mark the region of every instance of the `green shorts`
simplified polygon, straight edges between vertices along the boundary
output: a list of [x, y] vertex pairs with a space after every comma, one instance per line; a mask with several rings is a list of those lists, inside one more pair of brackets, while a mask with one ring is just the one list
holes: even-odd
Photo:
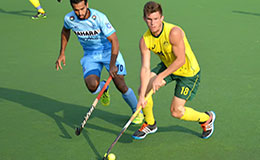
[[[166, 80], [166, 85], [173, 81], [176, 81], [175, 91], [174, 95], [179, 98], [184, 99], [187, 101], [192, 99], [195, 96], [199, 86], [200, 80], [200, 72], [198, 72], [195, 76], [191, 77], [175, 76], [177, 75], [171, 74], [164, 78], [165, 82]], [[161, 62], [156, 67], [152, 69], [152, 72], [156, 73], [157, 75], [162, 72], [167, 68], [164, 64], [165, 63]]]

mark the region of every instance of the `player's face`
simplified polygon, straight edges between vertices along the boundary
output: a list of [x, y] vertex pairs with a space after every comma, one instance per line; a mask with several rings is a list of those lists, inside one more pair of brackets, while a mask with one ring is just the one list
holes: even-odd
[[72, 7], [75, 13], [79, 19], [86, 19], [87, 17], [87, 13], [88, 13], [87, 11], [88, 7], [88, 3], [85, 4], [85, 1], [82, 1], [76, 4], [72, 4]]
[[148, 15], [147, 14], [145, 18], [144, 16], [144, 19], [149, 29], [153, 34], [154, 35], [156, 36], [159, 35], [162, 29], [162, 23], [164, 18], [160, 13], [159, 11], [152, 13]]

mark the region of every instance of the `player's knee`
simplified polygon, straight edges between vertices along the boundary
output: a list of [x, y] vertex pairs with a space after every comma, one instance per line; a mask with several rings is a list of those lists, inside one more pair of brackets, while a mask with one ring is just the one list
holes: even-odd
[[97, 87], [93, 86], [87, 86], [88, 90], [92, 93], [94, 93], [97, 89]]
[[86, 86], [91, 93], [95, 92], [97, 90], [98, 84], [97, 82], [93, 81], [85, 81]]
[[84, 79], [85, 83], [85, 84], [89, 91], [92, 93], [96, 91], [98, 87], [99, 83], [99, 77], [93, 74], [88, 76]]

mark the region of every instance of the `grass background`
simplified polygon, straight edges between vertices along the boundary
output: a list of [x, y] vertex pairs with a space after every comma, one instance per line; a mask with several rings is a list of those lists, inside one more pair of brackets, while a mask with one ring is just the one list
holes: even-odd
[[[111, 104], [108, 108], [98, 104], [81, 136], [77, 137], [74, 134], [74, 128], [79, 125], [95, 98], [87, 91], [82, 78], [81, 66], [79, 61], [83, 54], [81, 47], [73, 33], [66, 51], [66, 66], [63, 71], [56, 72], [54, 64], [59, 53], [60, 39], [60, 34], [65, 14], [72, 11], [68, 0], [58, 3], [54, 0], [50, 1], [42, 0], [41, 5], [47, 12], [48, 18], [44, 20], [34, 21], [29, 18], [37, 12], [28, 1], [17, 1], [0, 1], [0, 16], [1, 20], [0, 39], [0, 148], [0, 160], [22, 160], [26, 159], [37, 160], [55, 159], [60, 160], [82, 159], [93, 160], [102, 159], [103, 155], [115, 139], [131, 115], [131, 111], [113, 84], [111, 84]], [[119, 160], [138, 159], [146, 160], [169, 159], [192, 160], [203, 159], [258, 159], [260, 155], [259, 85], [260, 77], [259, 62], [260, 54], [260, 21], [259, 0], [214, 0], [185, 0], [181, 1], [161, 0], [164, 12], [165, 21], [180, 25], [185, 31], [202, 69], [201, 84], [195, 99], [187, 104], [199, 111], [214, 110], [217, 116], [214, 136], [207, 140], [199, 138], [201, 131], [200, 127], [197, 123], [181, 121], [171, 117], [169, 109], [174, 89], [174, 83], [162, 88], [154, 97], [154, 110], [159, 129], [157, 133], [149, 136], [144, 140], [139, 141], [133, 140], [130, 135], [141, 126], [130, 126], [112, 150]], [[123, 1], [89, 0], [89, 6], [105, 13], [115, 28], [120, 42], [120, 48], [126, 62], [127, 71], [126, 82], [137, 93], [139, 85], [140, 55], [138, 47], [138, 41], [147, 28], [142, 18], [142, 9], [146, 1], [142, 0]], [[152, 62], [153, 67], [158, 63], [158, 58], [153, 55]], [[109, 75], [103, 71], [102, 78], [106, 79]]]

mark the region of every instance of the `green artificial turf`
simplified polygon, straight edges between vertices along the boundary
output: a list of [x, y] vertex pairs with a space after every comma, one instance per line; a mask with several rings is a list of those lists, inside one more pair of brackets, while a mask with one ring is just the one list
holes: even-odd
[[[66, 65], [62, 71], [56, 71], [55, 62], [58, 56], [60, 44], [60, 34], [65, 14], [72, 10], [68, 0], [58, 3], [54, 0], [50, 1], [41, 0], [41, 4], [47, 13], [47, 19], [39, 20], [31, 20], [31, 16], [35, 15], [36, 11], [29, 1], [0, 1], [0, 17], [1, 21], [0, 38], [1, 45], [0, 52], [0, 160], [7, 160], [100, 160], [131, 116], [131, 111], [113, 84], [110, 85], [111, 103], [107, 108], [98, 104], [81, 135], [77, 137], [74, 133], [75, 129], [80, 123], [96, 97], [88, 92], [83, 81], [80, 60], [83, 54], [82, 48], [73, 32], [66, 50]], [[259, 89], [260, 73], [259, 61], [260, 57], [260, 0], [220, 0], [216, 1], [208, 0], [185, 0], [181, 1], [173, 0], [161, 1], [165, 17], [165, 21], [180, 25], [185, 31], [201, 67], [202, 79], [197, 95], [192, 101], [186, 104], [199, 111], [213, 110], [216, 114], [215, 132], [211, 138], [207, 140], [199, 138], [202, 131], [198, 123], [181, 121], [170, 117], [170, 105], [174, 89], [174, 82], [161, 89], [154, 96], [154, 112], [158, 127], [158, 133], [148, 136], [143, 140], [134, 140], [130, 137], [141, 125], [130, 126], [112, 149], [118, 160], [168, 160], [172, 159], [187, 160], [197, 160], [248, 159], [252, 160], [259, 159], [260, 151]], [[138, 44], [140, 38], [147, 28], [142, 18], [142, 8], [146, 1], [142, 0], [123, 1], [89, 0], [89, 7], [97, 9], [106, 14], [116, 30], [120, 43], [120, 48], [126, 63], [127, 71], [126, 82], [137, 95], [139, 84], [140, 56]], [[152, 56], [152, 67], [159, 62], [159, 57]], [[104, 69], [101, 79], [105, 79], [109, 76]]]

